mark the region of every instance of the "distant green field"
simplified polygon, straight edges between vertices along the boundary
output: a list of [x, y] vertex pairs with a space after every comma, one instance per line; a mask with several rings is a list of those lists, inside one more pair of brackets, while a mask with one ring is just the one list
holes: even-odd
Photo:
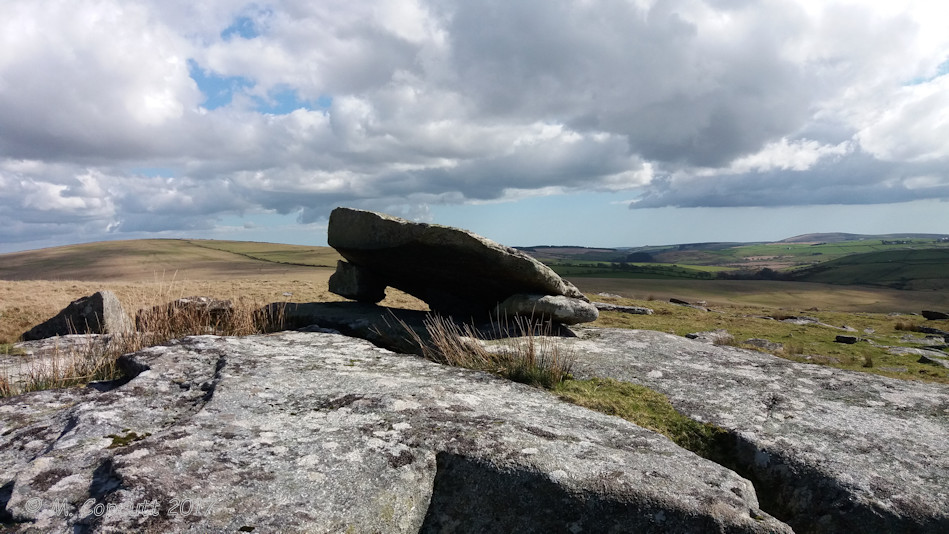
[[[857, 236], [844, 240], [836, 239], [834, 234], [822, 234], [829, 242], [723, 243], [704, 243], [619, 249], [609, 253], [602, 250], [587, 250], [577, 247], [537, 247], [530, 251], [561, 275], [576, 278], [709, 280], [723, 278], [794, 280], [834, 284], [868, 285], [900, 289], [936, 290], [949, 288], [949, 243], [944, 236]], [[597, 255], [612, 259], [593, 259]]]
[[745, 246], [734, 249], [736, 257], [746, 257], [776, 255], [791, 256], [797, 258], [808, 259], [817, 256], [825, 256], [823, 260], [857, 254], [883, 251], [900, 250], [905, 250], [909, 248], [923, 247], [930, 248], [940, 246], [931, 240], [910, 240], [906, 243], [896, 244], [884, 244], [882, 240], [868, 240], [864, 241], [853, 241], [837, 243], [815, 244], [777, 243]]
[[944, 248], [949, 250], [949, 243], [938, 243], [931, 239], [915, 239], [897, 240], [869, 239], [863, 240], [816, 244], [796, 243], [724, 244], [718, 246], [706, 246], [694, 248], [690, 246], [664, 247], [651, 251], [658, 262], [700, 265], [718, 265], [726, 263], [741, 263], [750, 259], [773, 258], [780, 261], [809, 264], [825, 262], [850, 255], [874, 252], [910, 250], [922, 248]]
[[916, 249], [890, 250], [853, 255], [822, 263], [799, 272], [794, 278], [803, 281], [833, 284], [849, 284], [882, 286], [900, 289], [949, 289], [949, 249], [944, 248], [936, 249]]
[[566, 277], [630, 278], [635, 279], [649, 278], [656, 279], [714, 279], [714, 273], [730, 269], [716, 266], [688, 266], [653, 263], [630, 263], [562, 261], [547, 263], [559, 275]]

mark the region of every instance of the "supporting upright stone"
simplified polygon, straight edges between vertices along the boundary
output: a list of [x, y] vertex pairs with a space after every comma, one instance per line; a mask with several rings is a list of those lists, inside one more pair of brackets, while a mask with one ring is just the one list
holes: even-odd
[[337, 264], [336, 272], [330, 277], [328, 284], [330, 291], [343, 297], [361, 302], [377, 303], [385, 298], [385, 292], [386, 284], [370, 271], [348, 262], [340, 260]]

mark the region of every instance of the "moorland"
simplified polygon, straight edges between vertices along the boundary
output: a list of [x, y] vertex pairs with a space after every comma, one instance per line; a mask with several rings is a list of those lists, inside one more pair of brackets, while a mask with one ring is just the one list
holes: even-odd
[[[678, 334], [723, 329], [729, 333], [720, 342], [756, 348], [744, 341], [755, 337], [780, 344], [773, 352], [790, 359], [901, 378], [949, 383], [948, 368], [919, 361], [918, 354], [894, 354], [892, 347], [917, 348], [945, 343], [916, 330], [923, 326], [949, 331], [949, 321], [928, 321], [919, 315], [920, 310], [949, 310], [949, 240], [944, 236], [852, 236], [848, 234], [820, 234], [771, 243], [712, 243], [626, 249], [589, 249], [581, 247], [532, 247], [523, 249], [551, 266], [595, 301], [652, 308], [652, 316], [606, 312], [592, 325], [655, 330]], [[50, 317], [75, 299], [106, 288], [115, 292], [128, 310], [137, 310], [186, 296], [203, 295], [262, 306], [274, 302], [319, 302], [343, 300], [328, 291], [327, 282], [340, 256], [330, 247], [211, 240], [159, 239], [92, 243], [0, 255], [0, 344], [13, 344], [24, 331]], [[383, 306], [426, 310], [425, 303], [391, 288]], [[843, 344], [834, 341], [839, 333], [860, 337], [859, 344]], [[669, 303], [670, 297], [700, 304], [709, 311]]]

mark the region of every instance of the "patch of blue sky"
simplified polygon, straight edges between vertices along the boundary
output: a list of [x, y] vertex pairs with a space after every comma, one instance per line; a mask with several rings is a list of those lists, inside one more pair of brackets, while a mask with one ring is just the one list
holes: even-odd
[[921, 84], [930, 82], [949, 73], [949, 59], [947, 59], [938, 66], [934, 75], [929, 77], [917, 77], [904, 84], [908, 86]]
[[133, 175], [142, 176], [152, 178], [166, 178], [173, 177], [177, 174], [174, 169], [166, 167], [133, 167], [129, 172]]
[[290, 213], [284, 214], [273, 212], [262, 212], [226, 215], [220, 218], [214, 231], [206, 233], [205, 237], [216, 239], [229, 239], [247, 241], [255, 241], [290, 244], [326, 246], [326, 223], [304, 224], [299, 223], [300, 211], [295, 211]]
[[221, 38], [227, 40], [232, 38], [236, 35], [244, 39], [252, 39], [260, 35], [255, 21], [249, 17], [241, 16], [235, 19], [233, 23], [226, 28], [221, 33]]
[[[471, 204], [451, 205], [430, 205], [432, 222], [464, 228], [509, 246], [564, 245], [617, 247], [644, 241], [648, 236], [638, 235], [644, 228], [629, 224], [634, 214], [628, 209], [629, 199], [636, 195], [633, 191], [617, 192], [578, 192], [522, 198], [518, 200]], [[575, 219], [577, 223], [564, 226], [562, 222], [565, 217]]]
[[257, 104], [256, 111], [263, 113], [275, 115], [281, 115], [288, 114], [298, 109], [304, 109], [308, 110], [319, 109], [325, 110], [329, 109], [332, 104], [332, 98], [328, 96], [321, 96], [315, 101], [301, 100], [297, 91], [293, 89], [283, 88], [268, 94], [267, 98], [253, 97]]
[[[248, 94], [257, 84], [251, 79], [241, 76], [221, 76], [203, 68], [194, 59], [188, 59], [190, 77], [196, 82], [200, 91], [206, 96], [202, 106], [209, 111], [231, 104], [236, 93]], [[332, 106], [333, 100], [331, 96], [323, 95], [313, 101], [301, 99], [295, 89], [284, 87], [279, 87], [270, 91], [266, 97], [249, 95], [253, 101], [257, 112], [275, 115], [281, 115], [288, 114], [298, 109], [312, 110], [316, 109], [327, 110]]]
[[246, 77], [236, 76], [220, 76], [202, 68], [192, 59], [188, 60], [190, 77], [197, 83], [199, 89], [205, 96], [205, 101], [201, 104], [205, 109], [212, 110], [230, 104], [235, 92], [245, 90], [254, 86], [254, 82]]

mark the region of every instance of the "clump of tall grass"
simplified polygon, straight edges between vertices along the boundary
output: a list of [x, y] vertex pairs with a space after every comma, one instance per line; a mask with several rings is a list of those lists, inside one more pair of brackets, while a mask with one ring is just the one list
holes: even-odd
[[731, 333], [721, 333], [721, 334], [715, 335], [712, 339], [713, 345], [720, 346], [730, 346], [737, 347], [742, 346]]
[[207, 307], [182, 305], [177, 301], [143, 310], [138, 315], [138, 331], [124, 334], [94, 335], [90, 334], [56, 344], [51, 352], [42, 357], [18, 356], [23, 359], [16, 377], [0, 375], [0, 398], [27, 392], [89, 384], [93, 382], [119, 380], [122, 374], [116, 363], [118, 357], [147, 347], [161, 345], [180, 337], [205, 334], [239, 336], [270, 332], [282, 329], [284, 324], [284, 306], [280, 305], [260, 308], [257, 304], [241, 298], [224, 313]]
[[787, 357], [794, 356], [800, 356], [804, 354], [805, 350], [803, 345], [790, 343], [786, 343], [780, 351], [779, 350], [780, 355]]
[[18, 370], [12, 377], [8, 375], [0, 376], [0, 396], [5, 397], [27, 392], [66, 387], [119, 378], [119, 372], [115, 363], [116, 358], [122, 354], [121, 350], [127, 343], [126, 336], [110, 335], [88, 335], [84, 336], [71, 336], [71, 340], [55, 338], [53, 347], [42, 356], [34, 356], [27, 354], [19, 355]]
[[491, 331], [487, 335], [470, 324], [458, 324], [451, 319], [440, 315], [428, 315], [424, 321], [424, 334], [420, 333], [398, 318], [399, 323], [418, 347], [422, 356], [438, 363], [491, 372], [522, 383], [551, 389], [570, 376], [570, 372], [576, 355], [563, 347], [553, 335], [553, 325], [548, 321], [538, 321], [524, 317], [513, 318], [513, 324], [496, 320], [491, 323]]

